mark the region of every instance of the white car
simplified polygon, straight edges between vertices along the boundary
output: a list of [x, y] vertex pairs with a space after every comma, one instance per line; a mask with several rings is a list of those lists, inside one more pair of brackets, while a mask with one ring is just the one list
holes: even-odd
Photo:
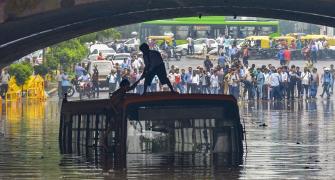
[[109, 56], [114, 56], [116, 53], [114, 49], [109, 47], [105, 44], [95, 44], [90, 47], [90, 56], [89, 54], [88, 59], [92, 61], [97, 60], [97, 58], [99, 55], [99, 53], [102, 53], [102, 56], [106, 58], [111, 57]]
[[[205, 51], [207, 46], [205, 45], [208, 43], [210, 51], [213, 48], [217, 47], [217, 43], [215, 39], [201, 38], [194, 40], [194, 53], [197, 54], [203, 54]], [[179, 52], [181, 52], [182, 55], [186, 55], [187, 54], [188, 44], [181, 44], [176, 47], [176, 51]]]
[[[217, 55], [218, 51], [218, 45], [216, 45], [213, 49], [208, 52], [208, 54], [213, 55]], [[245, 40], [243, 39], [237, 39], [237, 48], [240, 49], [244, 43]], [[229, 48], [231, 48], [232, 45], [231, 44]]]
[[[129, 39], [124, 42], [123, 41], [124, 46], [128, 48], [128, 50], [135, 50], [137, 45], [138, 47], [140, 44], [140, 40], [137, 38], [131, 38]], [[118, 44], [117, 47], [117, 49], [119, 49], [121, 45], [122, 44]]]
[[118, 53], [116, 54], [112, 57], [107, 60], [111, 60], [115, 66], [116, 62], [117, 63], [120, 65], [123, 63], [124, 59], [126, 59], [131, 58], [130, 53]]

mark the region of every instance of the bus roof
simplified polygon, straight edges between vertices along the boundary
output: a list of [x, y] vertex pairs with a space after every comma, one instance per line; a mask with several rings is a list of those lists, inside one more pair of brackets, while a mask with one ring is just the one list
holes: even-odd
[[173, 19], [159, 20], [145, 22], [142, 24], [151, 25], [193, 25], [191, 24], [200, 25], [249, 25], [270, 25], [268, 26], [275, 25], [279, 25], [279, 21], [238, 21], [240, 20], [232, 21], [226, 21], [224, 17], [225, 16], [204, 16], [200, 19], [199, 17], [195, 17], [177, 18]]

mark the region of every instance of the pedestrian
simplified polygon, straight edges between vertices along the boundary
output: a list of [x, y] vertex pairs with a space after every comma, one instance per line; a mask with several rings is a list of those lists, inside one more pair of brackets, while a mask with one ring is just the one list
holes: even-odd
[[279, 58], [280, 64], [280, 65], [284, 66], [285, 64], [284, 49], [280, 49], [277, 55], [278, 60]]
[[215, 70], [213, 74], [212, 74], [210, 78], [210, 82], [211, 94], [218, 94], [219, 83], [217, 71]]
[[303, 86], [302, 93], [302, 97], [303, 95], [304, 93], [305, 95], [305, 99], [308, 99], [310, 96], [309, 91], [312, 77], [311, 73], [310, 73], [308, 68], [305, 67], [304, 69], [304, 73], [303, 71], [301, 75], [302, 88]]
[[220, 55], [218, 59], [218, 65], [223, 68], [224, 67], [226, 62], [226, 58], [223, 52], [221, 53], [220, 54]]
[[229, 77], [230, 77], [229, 84], [229, 91], [230, 95], [233, 95], [237, 100], [239, 97], [239, 84], [240, 80], [238, 75], [238, 71], [236, 69], [232, 69], [231, 73]]
[[2, 71], [1, 78], [1, 84], [0, 95], [1, 95], [4, 100], [6, 95], [6, 94], [8, 90], [8, 85], [10, 78], [10, 76], [7, 69], [5, 69]]
[[279, 73], [275, 70], [273, 70], [270, 76], [270, 82], [271, 90], [270, 95], [271, 93], [270, 97], [271, 101], [272, 99], [277, 100], [281, 100], [282, 98], [282, 93], [280, 91], [280, 86], [281, 78]]
[[190, 67], [189, 66], [188, 71], [185, 75], [186, 85], [186, 93], [190, 93], [192, 84], [192, 80], [193, 72], [192, 67]]
[[99, 89], [99, 72], [97, 68], [97, 66], [95, 66], [93, 70], [92, 81], [93, 95], [94, 99], [97, 94], [97, 98], [99, 98], [99, 94], [100, 90]]
[[175, 81], [175, 86], [176, 90], [179, 90], [179, 93], [184, 93], [184, 89], [181, 78], [181, 75], [179, 71], [179, 68], [176, 68], [174, 76], [175, 78], [174, 83]]
[[297, 80], [296, 78], [297, 82], [296, 80], [297, 88], [297, 97], [300, 98], [302, 93], [302, 87], [303, 89], [302, 85], [302, 81], [301, 79], [302, 71], [301, 73], [300, 68], [298, 65], [296, 68], [296, 72]]
[[313, 64], [317, 63], [317, 56], [318, 52], [317, 45], [313, 42], [311, 46], [311, 59]]
[[330, 97], [330, 92], [329, 92], [331, 81], [332, 83], [332, 76], [330, 72], [330, 69], [328, 68], [324, 68], [324, 72], [321, 77], [321, 82], [323, 89], [323, 91], [321, 95], [320, 95], [322, 98], [325, 92], [327, 95], [327, 99], [331, 98]]
[[288, 85], [287, 98], [288, 100], [292, 99], [293, 100], [295, 96], [295, 89], [297, 82], [298, 77], [296, 71], [296, 67], [293, 65], [292, 65], [289, 71], [288, 75], [289, 81]]
[[263, 88], [265, 81], [265, 77], [262, 69], [260, 68], [257, 69], [258, 73], [256, 77], [256, 83], [257, 95], [257, 99], [262, 99], [263, 97]]
[[285, 65], [288, 66], [291, 60], [291, 52], [288, 48], [287, 46], [284, 51], [284, 53]]
[[199, 91], [199, 85], [200, 81], [198, 72], [197, 70], [193, 70], [195, 71], [193, 72], [191, 80], [192, 80], [191, 83], [191, 93], [198, 93]]
[[209, 72], [212, 67], [213, 69], [213, 64], [209, 58], [209, 57], [207, 54], [205, 61], [204, 62], [204, 66], [207, 72]]
[[243, 65], [247, 67], [248, 67], [249, 63], [248, 65], [249, 54], [249, 50], [247, 45], [246, 44], [243, 48], [242, 58], [243, 60]]
[[61, 82], [62, 92], [62, 96], [60, 97], [64, 98], [66, 93], [67, 93], [68, 89], [68, 88], [70, 85], [69, 78], [67, 73], [63, 71], [63, 73], [61, 75]]
[[319, 76], [317, 72], [317, 70], [315, 67], [312, 71], [312, 77], [310, 90], [310, 94], [311, 98], [315, 98], [314, 99], [316, 98], [317, 91], [319, 84]]
[[113, 70], [115, 69], [111, 70], [110, 74], [107, 76], [107, 80], [109, 89], [109, 94], [113, 93], [116, 89], [117, 83], [117, 76], [115, 70]]

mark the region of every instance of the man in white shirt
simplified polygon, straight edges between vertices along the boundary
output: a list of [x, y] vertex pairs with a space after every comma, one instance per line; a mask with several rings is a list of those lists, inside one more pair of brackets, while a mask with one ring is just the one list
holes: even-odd
[[218, 94], [219, 83], [218, 76], [218, 72], [215, 70], [213, 75], [211, 75], [210, 80], [211, 93], [214, 94]]
[[309, 96], [308, 92], [309, 94], [308, 90], [309, 92], [311, 78], [311, 74], [306, 66], [304, 69], [304, 72], [302, 72], [301, 77], [302, 84], [303, 88], [302, 89], [302, 94], [301, 92], [302, 96], [305, 92], [305, 96], [307, 100]]
[[221, 33], [220, 37], [217, 38], [218, 46], [218, 54], [222, 54], [221, 53], [224, 49], [224, 43], [225, 39], [223, 35]]
[[191, 88], [191, 93], [196, 93], [200, 92], [198, 90], [199, 88], [200, 78], [198, 73], [195, 69], [195, 73], [194, 71], [191, 78], [192, 79]]
[[280, 86], [281, 78], [277, 71], [275, 69], [270, 76], [270, 86], [271, 88], [270, 99], [281, 100], [282, 96], [281, 97]]
[[6, 69], [2, 72], [1, 77], [1, 91], [0, 93], [3, 99], [5, 98], [5, 94], [7, 93], [8, 89], [8, 83], [10, 79], [10, 76], [7, 69]]

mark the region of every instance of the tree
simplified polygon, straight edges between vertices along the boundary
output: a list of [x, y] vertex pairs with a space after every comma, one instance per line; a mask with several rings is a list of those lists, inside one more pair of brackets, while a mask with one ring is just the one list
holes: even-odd
[[113, 28], [109, 29], [107, 29], [105, 30], [92, 33], [82, 36], [78, 38], [79, 40], [82, 44], [92, 42], [98, 41], [102, 42], [106, 40], [112, 40], [110, 39], [116, 40], [121, 38], [121, 33], [117, 30]]
[[21, 63], [17, 63], [10, 65], [9, 70], [9, 74], [14, 77], [15, 77], [17, 85], [22, 87], [32, 74], [33, 73], [33, 69], [31, 65], [29, 63], [23, 62]]
[[88, 53], [88, 49], [82, 44], [80, 43], [79, 39], [75, 38], [55, 45], [48, 48], [46, 55], [47, 61], [46, 59], [46, 64], [49, 68], [54, 70], [57, 69], [58, 65], [61, 64], [65, 70], [69, 70], [72, 64], [79, 62], [85, 57], [86, 57]]

